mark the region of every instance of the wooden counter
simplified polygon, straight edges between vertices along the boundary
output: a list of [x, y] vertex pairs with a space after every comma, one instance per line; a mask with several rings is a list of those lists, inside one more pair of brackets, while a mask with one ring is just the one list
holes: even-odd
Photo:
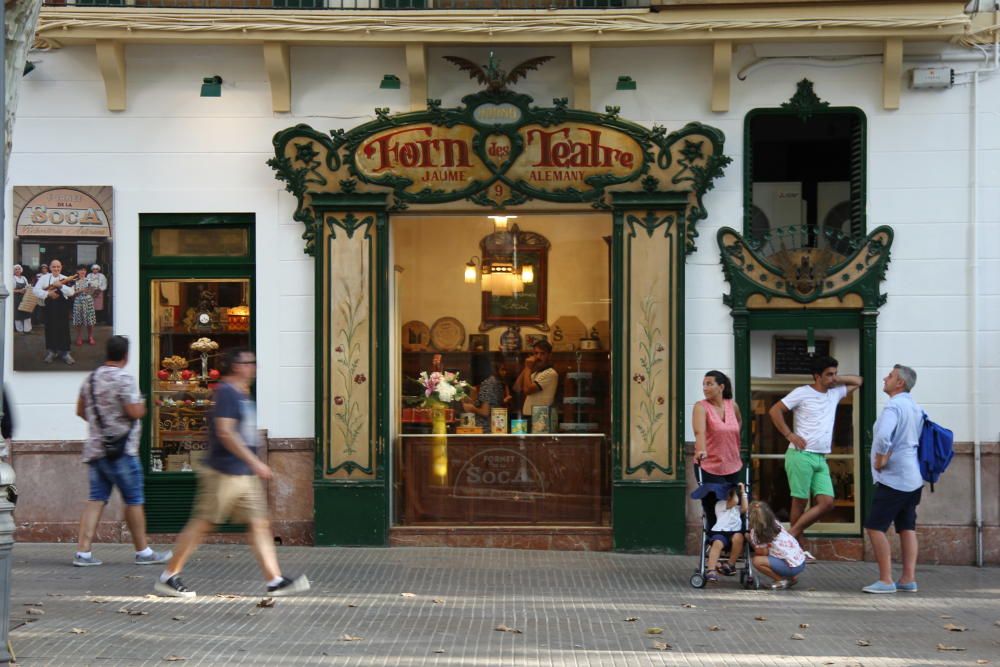
[[471, 434], [467, 435], [400, 435], [396, 449], [395, 483], [400, 517], [405, 525], [433, 523], [489, 524], [576, 524], [601, 525], [602, 464], [607, 452], [605, 434], [537, 434], [519, 435]]

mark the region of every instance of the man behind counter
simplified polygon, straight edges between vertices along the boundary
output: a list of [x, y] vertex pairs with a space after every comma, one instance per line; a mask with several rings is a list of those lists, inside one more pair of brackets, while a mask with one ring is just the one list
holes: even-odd
[[525, 359], [525, 366], [515, 381], [513, 390], [525, 396], [521, 414], [527, 418], [531, 417], [533, 407], [538, 406], [548, 407], [553, 403], [558, 385], [558, 372], [551, 366], [550, 361], [552, 346], [548, 341], [540, 340], [533, 345], [533, 354]]

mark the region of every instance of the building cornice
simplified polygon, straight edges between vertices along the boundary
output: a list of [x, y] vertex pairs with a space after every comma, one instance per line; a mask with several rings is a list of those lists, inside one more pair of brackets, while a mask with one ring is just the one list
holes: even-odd
[[788, 6], [738, 6], [660, 7], [657, 13], [646, 9], [597, 11], [432, 11], [381, 12], [337, 10], [321, 11], [110, 8], [43, 7], [36, 36], [40, 46], [55, 47], [109, 40], [133, 43], [265, 43], [382, 45], [407, 43], [442, 44], [482, 43], [484, 37], [501, 44], [537, 44], [542, 37], [546, 43], [639, 44], [797, 40], [880, 40], [891, 37], [911, 40], [962, 41], [973, 31], [973, 18], [963, 12], [963, 2], [896, 3], [849, 4], [837, 3]]

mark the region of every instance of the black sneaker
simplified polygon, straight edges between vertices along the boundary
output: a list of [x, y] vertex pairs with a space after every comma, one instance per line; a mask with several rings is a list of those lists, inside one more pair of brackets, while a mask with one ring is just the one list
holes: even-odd
[[164, 582], [158, 580], [154, 585], [154, 592], [160, 596], [171, 597], [192, 598], [196, 596], [196, 592], [185, 587], [178, 575], [174, 575]]
[[294, 595], [310, 590], [310, 583], [305, 575], [300, 575], [293, 579], [287, 577], [283, 577], [281, 582], [272, 586], [267, 586], [267, 595], [273, 597]]

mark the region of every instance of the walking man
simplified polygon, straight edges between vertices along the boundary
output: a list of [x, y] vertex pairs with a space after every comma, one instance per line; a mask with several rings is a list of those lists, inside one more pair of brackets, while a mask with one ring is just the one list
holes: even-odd
[[[172, 554], [156, 552], [148, 546], [145, 523], [143, 474], [138, 454], [142, 418], [147, 410], [135, 380], [124, 369], [128, 361], [129, 341], [123, 336], [112, 336], [107, 342], [105, 363], [87, 376], [80, 390], [76, 414], [88, 422], [88, 436], [84, 445], [83, 460], [89, 467], [89, 498], [81, 517], [77, 552], [72, 565], [80, 567], [102, 565], [91, 552], [92, 541], [103, 511], [114, 487], [118, 488], [125, 504], [125, 517], [135, 548], [135, 563], [139, 566], [166, 562]], [[118, 438], [129, 432], [124, 454], [112, 461], [106, 458], [103, 443], [105, 438]]]
[[[873, 547], [879, 570], [879, 580], [861, 590], [868, 593], [918, 592], [918, 587], [914, 576], [919, 546], [916, 533], [916, 508], [920, 502], [923, 484], [918, 457], [918, 444], [923, 422], [923, 409], [912, 399], [910, 392], [916, 383], [916, 372], [909, 367], [897, 364], [884, 379], [883, 390], [890, 398], [874, 426], [871, 464], [875, 490], [865, 528]], [[895, 583], [892, 577], [891, 550], [886, 533], [890, 524], [894, 524], [901, 545], [902, 575]]]
[[218, 383], [214, 396], [214, 406], [208, 417], [208, 453], [198, 473], [198, 491], [191, 518], [179, 536], [175, 546], [176, 552], [154, 586], [157, 595], [173, 597], [194, 597], [196, 592], [185, 587], [179, 576], [184, 566], [208, 531], [230, 519], [248, 524], [252, 548], [265, 579], [267, 596], [286, 596], [306, 591], [311, 587], [305, 574], [293, 579], [283, 576], [278, 564], [262, 480], [272, 479], [272, 471], [259, 457], [257, 447], [257, 431], [255, 406], [250, 394], [250, 386], [256, 377], [256, 363], [254, 353], [246, 349], [235, 349], [224, 352], [221, 362], [222, 381]]
[[60, 260], [54, 259], [49, 263], [50, 273], [40, 275], [33, 289], [37, 298], [44, 302], [44, 331], [46, 354], [43, 361], [50, 364], [57, 357], [68, 365], [73, 365], [75, 361], [69, 352], [71, 343], [70, 336], [70, 323], [72, 308], [71, 299], [76, 292], [71, 285], [76, 277], [68, 277], [61, 274], [62, 265]]
[[[834, 489], [826, 457], [831, 452], [833, 431], [839, 401], [862, 386], [861, 376], [838, 375], [838, 361], [830, 356], [814, 358], [812, 372], [813, 384], [798, 387], [772, 406], [769, 413], [775, 427], [790, 443], [785, 455], [785, 468], [791, 493], [790, 534], [802, 543], [802, 536], [805, 530], [834, 508]], [[794, 411], [794, 429], [789, 429], [785, 417], [788, 411]], [[813, 555], [806, 551], [807, 560], [814, 561]]]

